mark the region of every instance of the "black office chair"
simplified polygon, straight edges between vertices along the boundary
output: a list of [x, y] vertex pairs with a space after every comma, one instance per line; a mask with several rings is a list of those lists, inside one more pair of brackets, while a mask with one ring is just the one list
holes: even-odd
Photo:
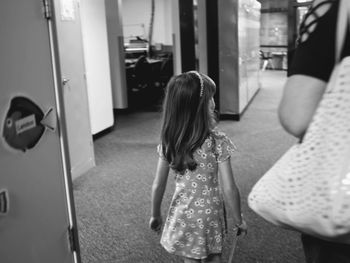
[[264, 52], [260, 50], [260, 57], [263, 62], [262, 69], [262, 71], [266, 70], [268, 66], [273, 69], [274, 69], [274, 66], [272, 62], [272, 57], [270, 52]]
[[165, 87], [174, 73], [173, 64], [173, 59], [172, 54], [169, 54], [163, 61], [160, 68], [159, 79], [160, 86], [163, 88]]
[[149, 108], [158, 103], [159, 99], [159, 94], [158, 89], [155, 84], [155, 75], [153, 71], [152, 66], [148, 61], [146, 56], [140, 56], [134, 66], [132, 77], [131, 86], [128, 90], [129, 90], [129, 104], [130, 108], [137, 109], [142, 109], [144, 110]]
[[146, 56], [142, 55], [143, 56], [140, 56], [135, 64], [134, 68], [133, 77], [133, 85], [132, 89], [135, 91], [140, 91], [138, 90], [144, 89], [151, 86], [153, 81], [153, 78], [152, 69], [150, 65], [147, 60]]

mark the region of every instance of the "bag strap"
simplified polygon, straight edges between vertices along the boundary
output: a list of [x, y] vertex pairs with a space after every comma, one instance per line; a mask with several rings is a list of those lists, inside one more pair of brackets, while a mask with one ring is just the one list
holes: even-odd
[[345, 39], [347, 34], [347, 30], [349, 30], [350, 28], [350, 0], [339, 0], [338, 16], [337, 23], [336, 39], [335, 54], [335, 59], [336, 63], [339, 63], [341, 59], [341, 53], [343, 49], [343, 47], [345, 43]]

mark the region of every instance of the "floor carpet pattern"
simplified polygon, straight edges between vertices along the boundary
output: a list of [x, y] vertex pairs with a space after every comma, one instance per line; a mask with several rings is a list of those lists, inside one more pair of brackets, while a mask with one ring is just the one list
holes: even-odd
[[[182, 262], [179, 257], [168, 254], [159, 243], [159, 236], [148, 229], [148, 222], [150, 214], [150, 195], [157, 159], [156, 146], [159, 142], [160, 112], [135, 112], [117, 115], [115, 125], [110, 131], [94, 141], [95, 155], [97, 166], [74, 181], [74, 193], [82, 260], [83, 263], [139, 263], [161, 263]], [[282, 71], [266, 71], [261, 74], [261, 88], [239, 121], [220, 121], [218, 126], [236, 143], [238, 150], [231, 159], [234, 173], [241, 192], [243, 213], [249, 226], [248, 235], [239, 239], [235, 255], [235, 262], [248, 263], [303, 263], [303, 254], [299, 238], [299, 234], [273, 226], [256, 215], [247, 205], [247, 196], [252, 186], [296, 140], [285, 132], [279, 124], [276, 112], [286, 74]], [[170, 174], [162, 208], [164, 218], [174, 190], [174, 180]], [[233, 238], [229, 237], [225, 244], [223, 259], [227, 258]]]

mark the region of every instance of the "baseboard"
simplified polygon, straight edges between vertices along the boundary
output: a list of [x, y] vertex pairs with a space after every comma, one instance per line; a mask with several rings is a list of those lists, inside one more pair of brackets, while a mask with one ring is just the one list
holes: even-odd
[[84, 174], [92, 168], [96, 166], [95, 161], [92, 157], [84, 162], [80, 163], [74, 167], [71, 168], [72, 181]]
[[220, 114], [219, 117], [220, 120], [228, 120], [239, 121], [240, 119], [240, 115], [238, 114]]

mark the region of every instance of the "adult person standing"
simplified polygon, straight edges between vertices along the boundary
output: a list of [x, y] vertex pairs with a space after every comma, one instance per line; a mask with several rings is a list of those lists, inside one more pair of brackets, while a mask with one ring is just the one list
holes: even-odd
[[[335, 64], [335, 43], [339, 0], [315, 0], [312, 4], [309, 10], [300, 26], [300, 31], [299, 36], [291, 65], [288, 71], [288, 78], [285, 85], [278, 111], [281, 124], [287, 132], [301, 139], [305, 132], [325, 91], [327, 84]], [[302, 242], [307, 263], [350, 263], [350, 245], [331, 242], [322, 240], [302, 233]], [[348, 29], [343, 48], [341, 53], [341, 57], [350, 56], [350, 34]]]

